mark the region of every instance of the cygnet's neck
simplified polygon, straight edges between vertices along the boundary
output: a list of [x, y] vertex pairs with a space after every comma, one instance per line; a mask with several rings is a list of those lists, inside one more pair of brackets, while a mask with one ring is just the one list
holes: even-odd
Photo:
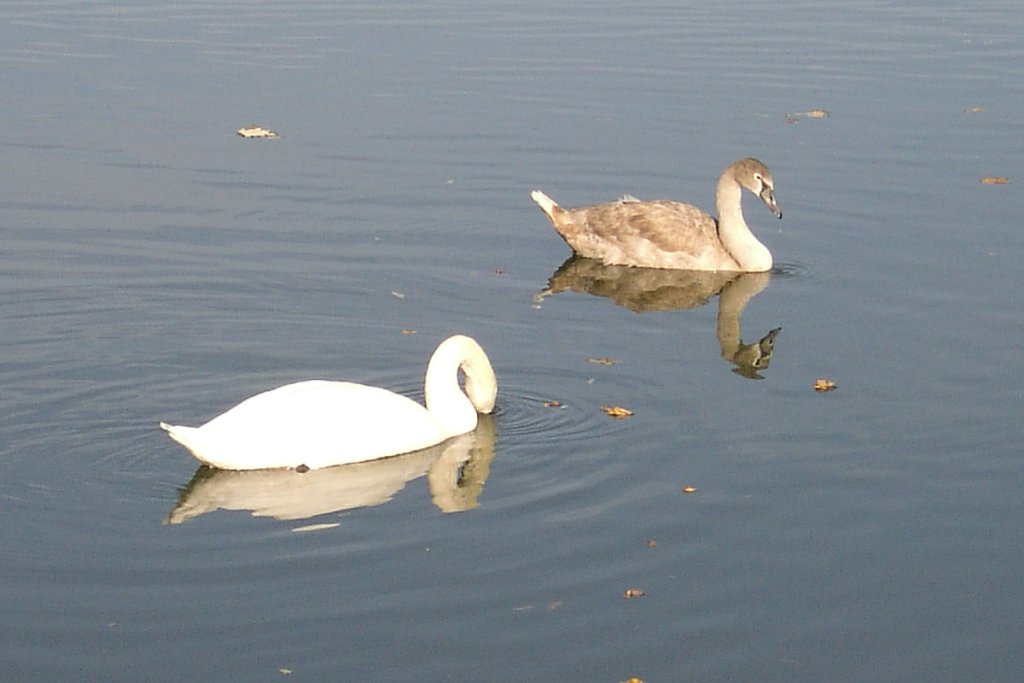
[[774, 262], [770, 251], [752, 233], [744, 220], [741, 203], [742, 187], [729, 169], [719, 180], [716, 189], [716, 208], [718, 216], [718, 231], [721, 242], [743, 271], [752, 272], [770, 271]]

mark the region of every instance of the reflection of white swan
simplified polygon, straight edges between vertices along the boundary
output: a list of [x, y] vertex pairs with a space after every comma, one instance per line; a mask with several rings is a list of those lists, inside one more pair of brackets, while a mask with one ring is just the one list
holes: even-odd
[[293, 520], [386, 503], [408, 483], [426, 473], [433, 503], [444, 512], [457, 512], [475, 508], [494, 456], [494, 425], [491, 416], [482, 416], [476, 431], [454, 437], [441, 444], [406, 455], [300, 473], [290, 469], [272, 469], [253, 471], [229, 471], [200, 467], [182, 491], [176, 504], [165, 519], [165, 523], [178, 524], [200, 515], [218, 510], [250, 510], [254, 516]]
[[605, 264], [668, 269], [757, 272], [769, 271], [773, 264], [771, 253], [751, 232], [743, 217], [741, 202], [742, 189], [746, 188], [759, 197], [778, 218], [783, 217], [775, 199], [771, 173], [763, 163], [753, 158], [737, 160], [726, 168], [717, 182], [715, 200], [718, 220], [690, 204], [666, 200], [641, 201], [631, 197], [608, 203], [572, 209], [563, 209], [541, 191], [530, 194], [560, 235], [578, 255], [599, 260]]
[[[161, 422], [161, 427], [203, 463], [220, 469], [245, 470], [288, 467], [310, 469], [364, 461], [420, 450], [476, 428], [479, 413], [489, 413], [494, 407], [497, 386], [493, 370], [484, 350], [470, 337], [455, 335], [438, 345], [428, 364], [425, 381], [426, 408], [411, 399], [381, 388], [352, 383], [315, 380], [290, 384], [253, 396], [198, 428], [175, 426]], [[465, 394], [459, 384], [459, 369], [464, 375]]]

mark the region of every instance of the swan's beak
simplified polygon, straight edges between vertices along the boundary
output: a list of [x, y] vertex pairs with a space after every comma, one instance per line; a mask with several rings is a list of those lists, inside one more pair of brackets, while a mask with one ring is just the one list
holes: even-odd
[[782, 218], [782, 213], [775, 199], [773, 188], [767, 185], [764, 185], [759, 195], [760, 198], [775, 216], [780, 219]]

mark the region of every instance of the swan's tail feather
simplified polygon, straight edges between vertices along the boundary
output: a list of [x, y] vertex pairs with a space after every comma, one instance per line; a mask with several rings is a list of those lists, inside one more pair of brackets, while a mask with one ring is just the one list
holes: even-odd
[[533, 190], [530, 195], [532, 199], [541, 209], [553, 224], [555, 221], [555, 215], [565, 211], [558, 204], [544, 193], [539, 190]]
[[535, 190], [530, 193], [533, 200], [545, 214], [554, 229], [570, 247], [576, 250], [576, 237], [580, 231], [574, 219], [574, 212], [560, 207], [555, 201], [539, 190]]
[[196, 428], [173, 425], [164, 422], [160, 422], [160, 427], [169, 435], [171, 439], [180, 444], [191, 451], [193, 450], [193, 445], [192, 441], [189, 437], [196, 432]]
[[206, 454], [208, 444], [203, 438], [200, 428], [175, 425], [159, 422], [160, 428], [164, 430], [172, 440], [178, 443], [191, 453], [191, 455], [205, 465], [227, 469], [235, 469], [215, 459], [209, 459]]

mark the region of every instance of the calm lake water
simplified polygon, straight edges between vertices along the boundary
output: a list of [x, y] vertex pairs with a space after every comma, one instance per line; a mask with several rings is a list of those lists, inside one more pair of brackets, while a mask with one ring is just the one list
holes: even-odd
[[[4, 85], [0, 216], [0, 679], [14, 681], [624, 681], [1013, 681], [1021, 678], [1024, 577], [1021, 316], [1024, 305], [1024, 77], [1023, 8], [1017, 0], [795, 3], [371, 2], [21, 2], [0, 5], [0, 63]], [[475, 336], [488, 351], [500, 379], [498, 410], [474, 434], [429, 451], [369, 465], [316, 472], [209, 473], [158, 430], [159, 419], [198, 425], [251, 393], [312, 377], [364, 381], [421, 398], [424, 363], [439, 340], [456, 331]], [[730, 160], [757, 155], [773, 169], [782, 222], [748, 196], [746, 218], [777, 258], [775, 272], [711, 286], [678, 273], [640, 273], [576, 262], [527, 196], [538, 187], [569, 207], [632, 195], [683, 199], [712, 210], [714, 179]], [[252, 122], [280, 132], [278, 140], [242, 140], [234, 130]], [[611, 420], [600, 406], [626, 406], [634, 417]], [[818, 377], [836, 382], [834, 392], [814, 392]]]

